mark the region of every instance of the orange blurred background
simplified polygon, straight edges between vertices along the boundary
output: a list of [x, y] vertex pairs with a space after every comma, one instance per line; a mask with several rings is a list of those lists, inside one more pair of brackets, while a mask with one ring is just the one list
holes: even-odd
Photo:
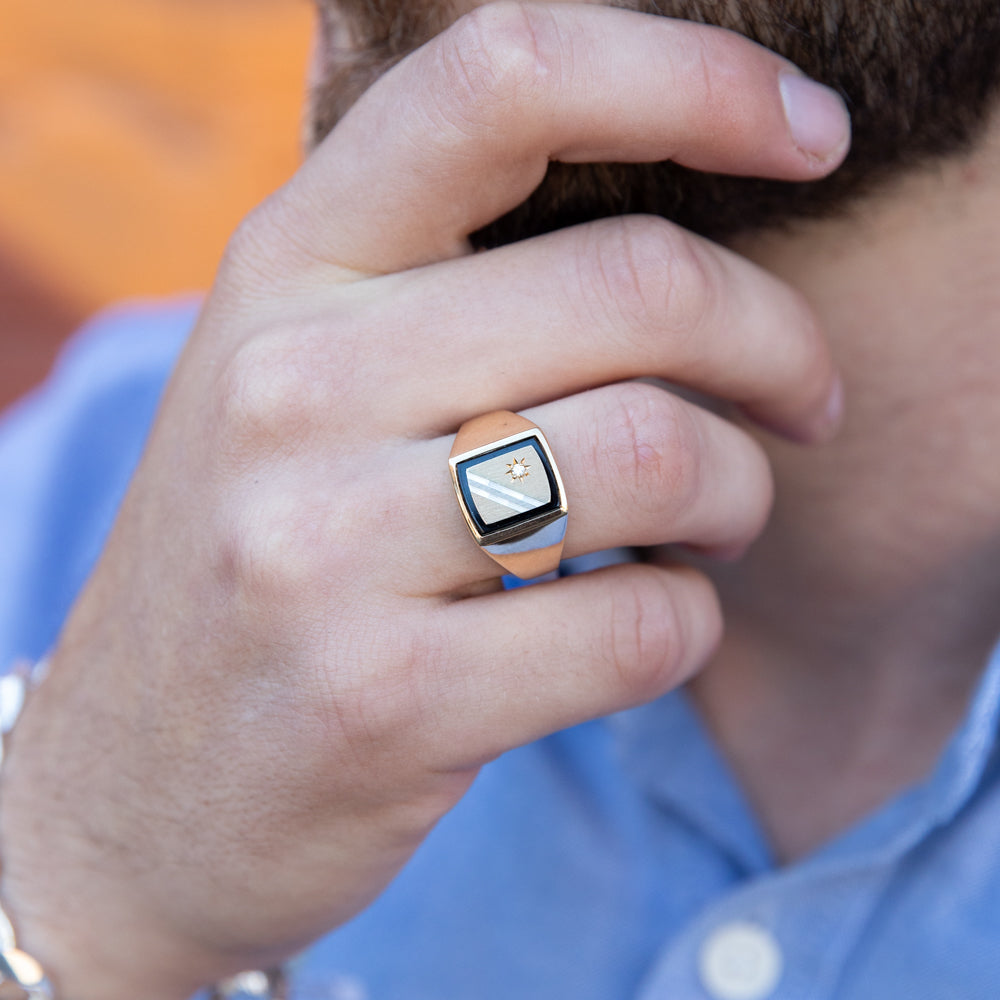
[[242, 216], [293, 172], [300, 160], [300, 122], [313, 10], [307, 0], [0, 0], [0, 408], [42, 379], [63, 339], [91, 312], [117, 299], [207, 288], [227, 237]]

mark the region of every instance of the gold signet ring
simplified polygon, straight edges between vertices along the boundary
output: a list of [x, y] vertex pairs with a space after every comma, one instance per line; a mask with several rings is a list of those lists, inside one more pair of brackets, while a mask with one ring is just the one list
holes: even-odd
[[548, 444], [541, 430], [526, 418], [508, 411], [496, 411], [464, 422], [455, 438], [449, 462], [457, 498], [467, 524], [478, 545], [508, 572], [525, 580], [557, 569], [563, 547], [568, 509], [563, 484]]

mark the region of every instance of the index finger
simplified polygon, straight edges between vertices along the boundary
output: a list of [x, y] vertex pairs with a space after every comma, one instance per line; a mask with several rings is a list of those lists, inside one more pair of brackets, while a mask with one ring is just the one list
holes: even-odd
[[[588, 4], [530, 4], [503, 2], [479, 7], [394, 67], [366, 92], [277, 198], [278, 221], [307, 260], [318, 260], [366, 274], [396, 271], [463, 253], [468, 235], [522, 202], [541, 181], [550, 160], [573, 162], [673, 160], [694, 169], [796, 180], [818, 178], [839, 164], [849, 143], [849, 122], [842, 102], [835, 93], [810, 82], [782, 58], [731, 32], [709, 26]], [[785, 102], [798, 105], [790, 119], [809, 118], [798, 143], [785, 110]]]

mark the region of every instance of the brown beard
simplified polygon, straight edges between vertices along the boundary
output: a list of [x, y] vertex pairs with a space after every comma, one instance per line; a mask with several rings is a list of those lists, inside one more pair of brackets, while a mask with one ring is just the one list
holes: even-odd
[[[851, 110], [854, 134], [851, 152], [844, 166], [830, 178], [806, 184], [698, 173], [670, 163], [568, 165], [555, 162], [531, 198], [471, 237], [475, 245], [489, 248], [596, 218], [627, 213], [655, 213], [710, 237], [723, 238], [745, 231], [782, 227], [797, 219], [833, 216], [893, 178], [932, 160], [968, 150], [986, 124], [1000, 83], [1000, 4], [993, 0], [651, 0], [629, 0], [616, 6], [719, 25], [740, 32], [787, 57], [810, 75], [840, 91]], [[334, 18], [342, 18], [353, 39], [352, 52], [335, 51], [311, 97], [310, 137], [317, 144], [368, 86], [398, 60], [442, 30], [455, 18], [451, 11], [426, 0], [319, 0], [323, 31], [333, 34]]]

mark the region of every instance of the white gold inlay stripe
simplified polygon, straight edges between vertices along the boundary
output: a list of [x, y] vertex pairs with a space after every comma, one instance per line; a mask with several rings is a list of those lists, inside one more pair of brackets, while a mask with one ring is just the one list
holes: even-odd
[[472, 494], [494, 502], [517, 513], [522, 513], [535, 509], [544, 505], [545, 501], [525, 495], [470, 472], [467, 476]]

